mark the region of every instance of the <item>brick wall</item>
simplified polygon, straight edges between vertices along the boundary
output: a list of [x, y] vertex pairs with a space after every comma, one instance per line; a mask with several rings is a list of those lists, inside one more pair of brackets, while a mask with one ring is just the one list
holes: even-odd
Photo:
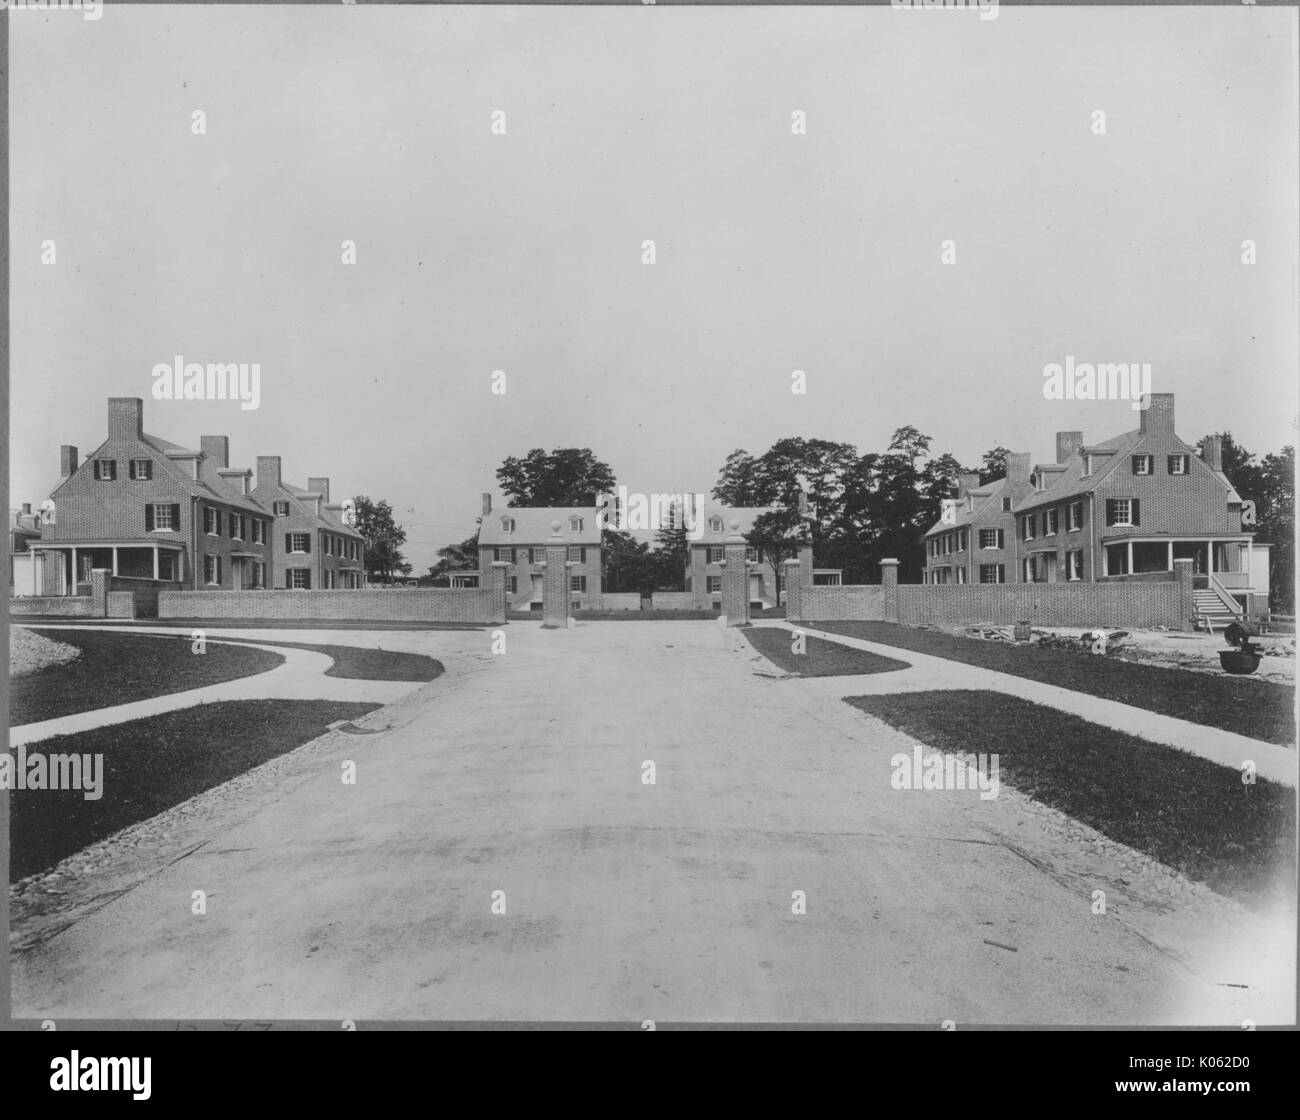
[[881, 585], [842, 585], [838, 586], [804, 586], [798, 589], [799, 616], [808, 620], [845, 620], [886, 621], [886, 603], [884, 589]]
[[10, 616], [94, 617], [93, 602], [91, 596], [31, 596], [10, 600]]
[[885, 568], [886, 584], [798, 588], [790, 617], [810, 621], [858, 620], [892, 621], [907, 625], [1012, 624], [1025, 619], [1037, 625], [1081, 627], [1102, 626], [1188, 630], [1193, 612], [1190, 562], [1178, 561], [1173, 579], [1166, 573], [1164, 579], [1043, 584], [962, 585], [892, 584], [892, 573]]
[[898, 589], [898, 622], [909, 625], [975, 623], [1005, 626], [1024, 619], [1039, 625], [1076, 626], [1086, 627], [1096, 625], [1148, 628], [1162, 626], [1181, 629], [1179, 583], [1167, 578], [1159, 582], [1124, 582], [1057, 584], [959, 585], [900, 585]]
[[653, 592], [652, 597], [652, 609], [711, 609], [711, 601], [716, 601], [722, 598], [720, 593], [702, 597], [701, 601], [697, 602], [694, 592]]
[[159, 592], [158, 618], [347, 620], [467, 622], [501, 624], [505, 622], [505, 599], [490, 587], [477, 589], [436, 589], [251, 591]]

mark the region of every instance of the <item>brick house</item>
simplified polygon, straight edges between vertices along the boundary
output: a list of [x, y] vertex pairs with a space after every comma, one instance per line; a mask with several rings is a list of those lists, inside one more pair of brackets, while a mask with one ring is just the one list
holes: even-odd
[[[1205, 613], [1241, 613], [1268, 602], [1268, 546], [1254, 544], [1252, 531], [1243, 522], [1243, 502], [1222, 470], [1220, 440], [1207, 439], [1203, 456], [1175, 434], [1174, 394], [1152, 394], [1149, 407], [1140, 413], [1139, 428], [1100, 443], [1086, 444], [1080, 432], [1058, 432], [1056, 462], [1036, 465], [1029, 475], [1029, 491], [1013, 497], [1014, 526], [1007, 570], [1008, 582], [1041, 583], [1169, 578], [1176, 559], [1192, 560], [1199, 610]], [[933, 540], [942, 551], [954, 526], [939, 524], [927, 533], [927, 573], [949, 554], [933, 555]]]
[[[721, 609], [724, 543], [736, 533], [743, 537], [752, 531], [755, 522], [761, 514], [775, 511], [781, 507], [731, 507], [708, 503], [697, 514], [701, 534], [698, 540], [689, 541], [684, 587], [692, 596], [695, 609]], [[769, 610], [777, 605], [776, 571], [769, 563], [749, 572], [749, 600]], [[758, 548], [746, 547], [747, 560], [758, 562], [760, 558]], [[730, 526], [733, 520], [739, 522], [736, 530]]]
[[980, 486], [978, 474], [964, 474], [959, 477], [956, 500], [948, 506], [947, 519], [943, 519], [927, 533], [925, 583], [1002, 583], [1015, 581], [1015, 504], [1031, 492], [1029, 453], [1014, 453], [1007, 456], [1007, 475]]
[[364, 541], [358, 530], [343, 523], [343, 503], [330, 503], [330, 479], [323, 477], [310, 477], [305, 489], [283, 481], [280, 456], [257, 456], [256, 487], [251, 495], [273, 517], [272, 530], [274, 536], [273, 587], [277, 589], [358, 589], [364, 587]]
[[553, 523], [559, 521], [558, 535], [567, 549], [571, 603], [574, 609], [598, 608], [602, 592], [603, 552], [597, 507], [542, 508], [538, 507], [506, 508], [494, 513], [490, 495], [484, 493], [478, 538], [479, 586], [489, 587], [492, 562], [503, 561], [512, 565], [506, 575], [507, 602], [513, 610], [542, 610], [543, 575], [536, 566], [545, 560], [546, 545], [554, 534]]
[[63, 445], [60, 457], [60, 479], [51, 493], [55, 516], [42, 524], [40, 541], [29, 546], [39, 554], [37, 582], [40, 595], [84, 594], [93, 568], [109, 569], [118, 581], [137, 580], [171, 584], [177, 589], [236, 589], [262, 587], [271, 555], [268, 513], [238, 483], [240, 472], [228, 470], [225, 437], [203, 437], [201, 449], [189, 449], [143, 432], [143, 401], [137, 397], [108, 399], [108, 438], [81, 464], [76, 446]]

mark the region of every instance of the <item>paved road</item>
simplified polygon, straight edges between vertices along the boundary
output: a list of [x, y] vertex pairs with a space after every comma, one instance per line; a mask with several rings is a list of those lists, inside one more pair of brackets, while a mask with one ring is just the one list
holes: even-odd
[[[971, 792], [894, 791], [889, 757], [912, 746], [901, 734], [798, 681], [780, 681], [739, 635], [706, 622], [595, 622], [564, 632], [511, 623], [505, 656], [490, 655], [491, 632], [384, 634], [385, 647], [425, 651], [448, 665], [445, 676], [361, 722], [387, 729], [369, 737], [336, 733], [142, 828], [139, 845], [119, 844], [103, 859], [68, 927], [13, 957], [14, 1015], [46, 1018], [86, 1016], [615, 1020], [1075, 1023], [1270, 1021], [1258, 983], [1259, 930], [1237, 925], [1233, 911], [1193, 892], [1173, 925], [1165, 901], [1141, 898], [1119, 869], [1104, 868], [1011, 790], [988, 802]], [[1091, 913], [1091, 888], [1100, 882], [1116, 891], [1108, 917]], [[342, 760], [358, 762], [356, 786], [339, 781]], [[207, 891], [207, 915], [191, 914], [192, 891]], [[792, 914], [793, 891], [805, 892], [807, 914]], [[494, 891], [505, 891], [506, 913], [491, 913]], [[642, 783], [644, 761], [655, 763], [656, 784]]]

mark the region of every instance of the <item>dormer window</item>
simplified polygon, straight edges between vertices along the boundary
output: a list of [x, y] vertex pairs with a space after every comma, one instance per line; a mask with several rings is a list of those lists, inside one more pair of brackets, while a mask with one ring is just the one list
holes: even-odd
[[1089, 476], [1093, 474], [1094, 470], [1094, 457], [1090, 454], [1084, 454], [1084, 475]]
[[973, 512], [973, 496], [967, 494], [966, 499], [966, 511], [969, 513]]
[[570, 532], [582, 532], [584, 525], [584, 518], [574, 516], [569, 519]]
[[719, 516], [710, 517], [709, 524], [709, 528], [711, 532], [719, 533], [723, 531], [723, 519]]
[[503, 533], [513, 533], [515, 530], [515, 522], [513, 518], [505, 517], [501, 519], [501, 527]]

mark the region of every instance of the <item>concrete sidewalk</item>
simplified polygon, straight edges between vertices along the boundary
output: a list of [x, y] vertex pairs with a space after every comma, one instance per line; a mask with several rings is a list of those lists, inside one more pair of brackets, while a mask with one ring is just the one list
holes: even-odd
[[1297, 781], [1298, 758], [1296, 749], [1265, 742], [1083, 693], [906, 649], [776, 620], [761, 625], [789, 630], [800, 629], [807, 635], [911, 663], [911, 669], [888, 673], [803, 679], [801, 686], [828, 698], [919, 691], [961, 689], [998, 691], [1061, 710], [1097, 724], [1189, 752], [1239, 771], [1246, 760], [1254, 760], [1258, 776], [1295, 788]]
[[[420, 687], [421, 683], [360, 680], [325, 676], [334, 660], [325, 654], [287, 647], [265, 645], [259, 642], [254, 648], [270, 649], [285, 658], [284, 664], [264, 672], [208, 686], [13, 727], [9, 731], [9, 748], [28, 745], [59, 735], [70, 734], [200, 705], [233, 700], [264, 699], [324, 699], [387, 704]], [[103, 626], [91, 628], [163, 637], [174, 633], [155, 629]], [[251, 646], [250, 642], [218, 638], [215, 631], [205, 631], [207, 641], [212, 643]], [[279, 631], [279, 640], [299, 641], [298, 632]]]
[[[708, 622], [581, 623], [571, 631], [511, 623], [505, 656], [488, 654], [489, 635], [419, 634], [420, 649], [448, 665], [445, 676], [384, 710], [386, 730], [357, 737], [334, 733], [130, 831], [114, 847], [84, 854], [96, 874], [51, 876], [61, 895], [28, 883], [14, 921], [19, 941], [41, 922], [40, 905], [62, 908], [60, 919], [13, 957], [14, 1015], [343, 1019], [891, 1022], [898, 1023], [1265, 1023], [1285, 1016], [1295, 983], [1262, 947], [1289, 933], [1189, 884], [1164, 895], [1008, 790], [991, 802], [962, 791], [894, 791], [890, 758], [911, 741], [863, 713], [757, 674], [762, 661], [740, 636]], [[1091, 890], [1112, 891], [1108, 917], [1091, 913]], [[357, 762], [357, 785], [340, 784], [342, 760]], [[191, 913], [192, 891], [207, 891], [207, 914]]]

